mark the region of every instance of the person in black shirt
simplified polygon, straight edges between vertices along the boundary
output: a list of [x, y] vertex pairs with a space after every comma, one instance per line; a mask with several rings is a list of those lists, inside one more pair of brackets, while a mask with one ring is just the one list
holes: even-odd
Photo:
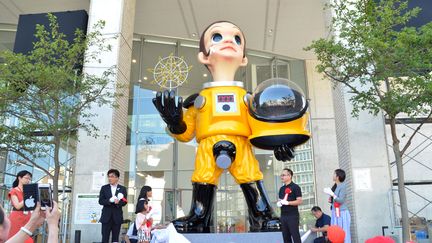
[[299, 214], [298, 207], [302, 202], [302, 195], [301, 188], [296, 184], [292, 180], [293, 173], [292, 169], [284, 168], [281, 174], [281, 178], [283, 185], [279, 191], [279, 199], [276, 205], [281, 208], [281, 215], [280, 219], [282, 228], [284, 243], [301, 243], [301, 239], [299, 231]]
[[311, 230], [313, 232], [322, 232], [322, 236], [318, 237], [314, 240], [314, 243], [325, 243], [326, 241], [327, 233], [327, 229], [330, 225], [331, 221], [331, 217], [330, 216], [323, 213], [320, 207], [316, 206], [314, 206], [311, 210], [316, 219], [315, 227], [312, 227]]

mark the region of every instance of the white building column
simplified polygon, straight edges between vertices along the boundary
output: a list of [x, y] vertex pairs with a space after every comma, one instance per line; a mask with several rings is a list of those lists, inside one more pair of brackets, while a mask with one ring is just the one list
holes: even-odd
[[[91, 120], [99, 129], [99, 138], [88, 137], [85, 131], [79, 131], [79, 140], [77, 147], [76, 161], [74, 172], [71, 224], [71, 242], [74, 242], [75, 231], [81, 231], [81, 242], [101, 242], [101, 225], [97, 223], [82, 224], [78, 219], [79, 213], [77, 206], [81, 201], [77, 199], [78, 195], [86, 194], [99, 195], [99, 188], [94, 188], [93, 172], [106, 172], [111, 168], [118, 169], [120, 173], [120, 185], [124, 182], [125, 176], [124, 172], [128, 166], [126, 146], [126, 138], [128, 119], [128, 105], [129, 83], [131, 64], [133, 34], [135, 11], [135, 0], [92, 0], [90, 3], [88, 32], [92, 31], [93, 25], [100, 20], [104, 20], [106, 24], [102, 33], [112, 47], [112, 51], [105, 53], [101, 56], [101, 63], [88, 63], [84, 68], [84, 72], [94, 74], [100, 74], [109, 67], [116, 66], [116, 75], [111, 82], [113, 87], [117, 84], [124, 86], [122, 90], [123, 96], [117, 99], [118, 108], [107, 106], [100, 107], [94, 106], [91, 112], [99, 115]], [[123, 212], [127, 212], [127, 207], [123, 207]]]
[[324, 213], [331, 215], [330, 208], [328, 201], [328, 196], [323, 192], [323, 188], [332, 186], [332, 176], [335, 169], [339, 167], [339, 163], [337, 143], [336, 132], [336, 119], [334, 110], [332, 86], [331, 82], [327, 79], [323, 79], [322, 75], [316, 72], [317, 60], [305, 60], [305, 66], [307, 78], [308, 96], [310, 99], [310, 113], [311, 129], [313, 148], [314, 168], [316, 192], [316, 205], [322, 208]]
[[351, 234], [354, 242], [362, 242], [373, 236], [381, 235], [382, 226], [391, 226], [391, 204], [388, 197], [391, 185], [388, 154], [387, 152], [384, 120], [382, 116], [375, 117], [363, 111], [358, 118], [351, 118], [352, 107], [347, 92], [341, 86], [333, 90], [332, 83], [316, 72], [317, 60], [307, 60], [305, 65], [308, 83], [308, 89], [310, 101], [311, 128], [313, 147], [317, 205], [321, 207], [324, 212], [331, 215], [327, 196], [323, 191], [323, 187], [329, 187], [333, 185], [332, 178], [334, 170], [340, 168], [345, 170], [347, 175], [348, 193], [346, 201], [351, 213]]
[[338, 141], [338, 146], [342, 142], [348, 145], [349, 150], [346, 156], [340, 156], [340, 162], [341, 168], [348, 170], [347, 177], [350, 181], [351, 187], [351, 213], [353, 221], [352, 235], [356, 236], [357, 242], [363, 242], [369, 238], [376, 236], [382, 235], [382, 226], [391, 226], [392, 221], [391, 216], [392, 199], [390, 198], [391, 182], [384, 118], [381, 113], [377, 116], [373, 116], [365, 111], [360, 112], [358, 119], [351, 116], [352, 106], [349, 100], [350, 96], [346, 89], [340, 89], [343, 93], [342, 100], [345, 104], [346, 124], [346, 134], [347, 138], [342, 141]]

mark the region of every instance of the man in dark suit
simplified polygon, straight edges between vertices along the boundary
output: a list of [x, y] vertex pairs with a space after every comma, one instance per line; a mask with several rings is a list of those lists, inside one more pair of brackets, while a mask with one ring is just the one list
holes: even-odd
[[114, 169], [111, 169], [107, 172], [109, 184], [102, 186], [99, 196], [99, 204], [103, 206], [101, 217], [99, 221], [102, 223], [102, 243], [109, 243], [109, 238], [111, 232], [112, 234], [112, 243], [119, 242], [119, 236], [121, 225], [123, 221], [123, 216], [122, 207], [127, 204], [127, 191], [125, 187], [118, 184], [120, 174], [118, 170]]

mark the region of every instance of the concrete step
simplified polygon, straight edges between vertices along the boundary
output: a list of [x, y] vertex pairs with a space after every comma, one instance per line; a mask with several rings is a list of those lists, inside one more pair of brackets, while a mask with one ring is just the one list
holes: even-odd
[[[282, 232], [264, 232], [260, 233], [217, 233], [195, 234], [182, 234], [192, 243], [217, 243], [221, 242], [226, 243], [283, 243]], [[303, 243], [313, 243], [313, 239], [315, 238], [315, 234], [311, 234]]]

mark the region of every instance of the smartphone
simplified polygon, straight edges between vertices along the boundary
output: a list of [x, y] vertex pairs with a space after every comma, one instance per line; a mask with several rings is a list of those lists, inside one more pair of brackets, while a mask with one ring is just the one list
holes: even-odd
[[36, 202], [39, 201], [38, 183], [32, 183], [30, 184], [25, 184], [23, 185], [24, 203], [24, 210], [26, 211], [30, 211], [34, 210], [36, 206]]
[[39, 201], [41, 205], [41, 210], [46, 210], [47, 207], [52, 207], [53, 203], [52, 202], [52, 192], [51, 185], [49, 184], [38, 184], [39, 197]]

